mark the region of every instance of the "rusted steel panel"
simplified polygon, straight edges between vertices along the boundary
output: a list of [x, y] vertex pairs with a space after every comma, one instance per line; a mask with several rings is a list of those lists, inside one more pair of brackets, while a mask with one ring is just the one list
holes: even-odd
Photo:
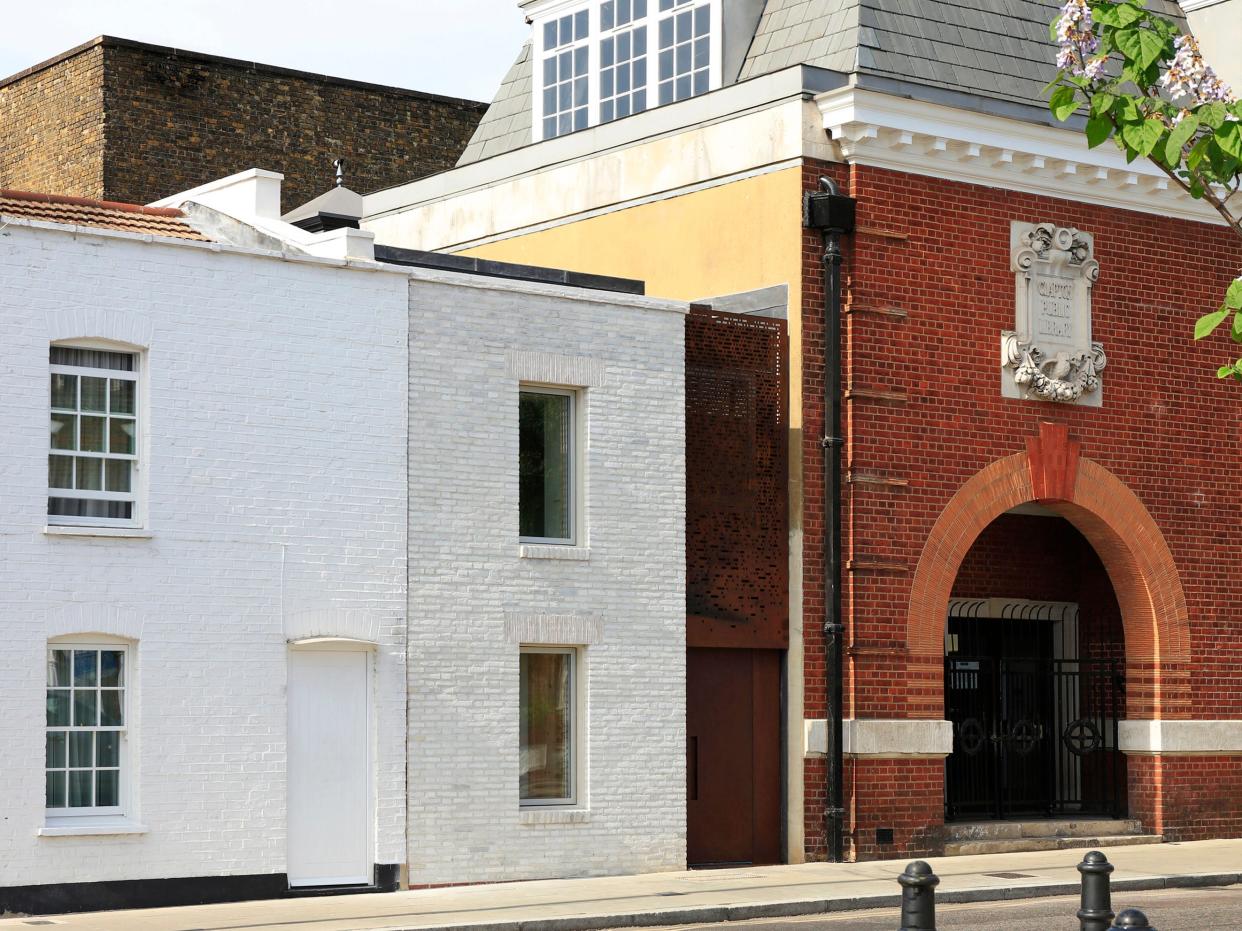
[[687, 460], [687, 638], [689, 646], [782, 649], [788, 646], [788, 361], [785, 323], [781, 320], [694, 308], [687, 318], [687, 398], [686, 402]]

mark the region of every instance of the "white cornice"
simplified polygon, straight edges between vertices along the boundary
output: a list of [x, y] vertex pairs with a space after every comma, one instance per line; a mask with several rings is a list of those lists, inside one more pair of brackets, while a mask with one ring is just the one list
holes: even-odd
[[1176, 187], [1157, 167], [1141, 160], [1128, 164], [1112, 143], [1089, 150], [1082, 132], [988, 115], [849, 87], [821, 94], [815, 98], [826, 129], [847, 162], [1202, 222], [1223, 223], [1217, 214]]
[[1184, 13], [1190, 13], [1195, 11], [1227, 2], [1227, 0], [1180, 0], [1180, 5]]

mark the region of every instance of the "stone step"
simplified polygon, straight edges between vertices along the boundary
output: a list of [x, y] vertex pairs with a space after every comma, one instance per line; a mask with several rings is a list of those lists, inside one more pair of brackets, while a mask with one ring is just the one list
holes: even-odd
[[946, 841], [1004, 840], [1026, 838], [1088, 837], [1122, 835], [1140, 835], [1143, 829], [1137, 820], [1129, 819], [1112, 820], [1059, 818], [1023, 821], [1016, 820], [951, 823], [946, 826]]
[[1007, 853], [1096, 848], [1153, 844], [1163, 844], [1163, 835], [1122, 834], [1091, 837], [1070, 836], [1066, 837], [1023, 837], [999, 840], [948, 841], [945, 846], [945, 856], [989, 855]]

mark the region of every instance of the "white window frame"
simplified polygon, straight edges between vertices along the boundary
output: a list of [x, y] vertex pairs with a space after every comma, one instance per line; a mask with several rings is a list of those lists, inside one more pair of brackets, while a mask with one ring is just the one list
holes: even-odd
[[[131, 696], [135, 682], [134, 652], [129, 642], [98, 637], [70, 637], [50, 640], [46, 643], [45, 660], [50, 666], [52, 650], [86, 650], [119, 652], [123, 654], [122, 667], [121, 707], [122, 725], [82, 727], [71, 725], [48, 725], [44, 719], [44, 784], [48, 770], [46, 758], [47, 736], [51, 731], [63, 731], [68, 734], [85, 731], [118, 733], [118, 805], [112, 806], [49, 808], [46, 803], [46, 787], [44, 799], [44, 811], [45, 823], [51, 825], [72, 823], [73, 818], [123, 818], [129, 813], [132, 778], [131, 767], [130, 737], [133, 726]], [[71, 738], [66, 737], [66, 769]], [[45, 695], [50, 686], [45, 672], [44, 681]], [[70, 708], [72, 709], [74, 688], [70, 687]], [[68, 799], [68, 787], [66, 783], [66, 802]], [[92, 765], [91, 773], [98, 769]]]
[[[67, 527], [139, 528], [143, 526], [142, 503], [145, 499], [143, 463], [145, 459], [146, 383], [145, 353], [139, 347], [96, 339], [51, 342], [50, 347], [110, 352], [132, 356], [135, 368], [131, 371], [48, 364], [49, 377], [54, 374], [67, 374], [82, 377], [128, 380], [134, 382], [134, 454], [99, 453], [53, 449], [49, 435], [47, 455], [102, 459], [106, 485], [106, 462], [110, 459], [131, 461], [130, 492], [118, 492], [54, 488], [47, 482], [47, 499], [60, 498], [125, 502], [131, 504], [131, 518], [117, 518], [45, 514], [48, 527]], [[53, 412], [50, 386], [47, 398], [49, 423]], [[75, 414], [80, 432], [81, 417], [79, 380], [79, 409]], [[111, 412], [105, 412], [102, 416], [109, 417]]]
[[[581, 682], [582, 649], [574, 646], [523, 645], [519, 649], [519, 656], [527, 654], [545, 654], [568, 655], [570, 659], [569, 688], [569, 760], [567, 769], [571, 779], [570, 796], [560, 799], [524, 799], [519, 796], [519, 807], [526, 809], [549, 808], [569, 808], [578, 807], [583, 794], [581, 790], [583, 775], [581, 762], [585, 755], [582, 751], [583, 734], [580, 722], [585, 718]], [[519, 757], [521, 752], [519, 731]]]
[[519, 396], [525, 392], [569, 397], [568, 423], [569, 431], [568, 444], [567, 484], [569, 499], [567, 503], [567, 512], [569, 524], [569, 536], [565, 538], [535, 537], [519, 535], [519, 543], [544, 545], [575, 546], [582, 535], [581, 530], [582, 473], [579, 423], [583, 392], [579, 389], [524, 382], [519, 384]]
[[[601, 0], [547, 0], [528, 7], [528, 17], [532, 27], [532, 80], [531, 84], [532, 140], [538, 142], [560, 136], [545, 136], [543, 130], [543, 61], [546, 56], [543, 28], [546, 21], [588, 9], [588, 129], [606, 124], [601, 123], [600, 72], [600, 47], [602, 39], [614, 34], [616, 30], [604, 31], [601, 27]], [[633, 20], [626, 28], [647, 25], [647, 81], [646, 112], [659, 107], [658, 83], [658, 26], [661, 19], [671, 14], [659, 12], [659, 0], [648, 0], [647, 16]], [[708, 92], [719, 89], [722, 83], [723, 27], [723, 0], [707, 0], [711, 10], [709, 81]]]

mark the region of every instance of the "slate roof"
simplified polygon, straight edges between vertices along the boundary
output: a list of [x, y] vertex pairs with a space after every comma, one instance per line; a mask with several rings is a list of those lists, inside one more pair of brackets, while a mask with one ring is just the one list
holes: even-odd
[[459, 165], [467, 164], [530, 144], [532, 137], [532, 65], [531, 44], [528, 40], [523, 46], [517, 59], [504, 78], [497, 94], [458, 161]]
[[[800, 64], [842, 73], [900, 81], [917, 88], [935, 88], [1044, 108], [1042, 89], [1055, 73], [1055, 50], [1047, 31], [1061, 4], [1055, 0], [767, 0], [739, 79], [744, 80]], [[527, 42], [459, 161], [459, 166], [528, 145], [531, 141], [531, 50]], [[1175, 0], [1150, 0], [1152, 11], [1183, 22], [1184, 18]]]
[[0, 217], [14, 217], [73, 226], [115, 230], [124, 232], [198, 241], [211, 241], [184, 220], [182, 211], [172, 208], [158, 208], [83, 198], [0, 189]]

